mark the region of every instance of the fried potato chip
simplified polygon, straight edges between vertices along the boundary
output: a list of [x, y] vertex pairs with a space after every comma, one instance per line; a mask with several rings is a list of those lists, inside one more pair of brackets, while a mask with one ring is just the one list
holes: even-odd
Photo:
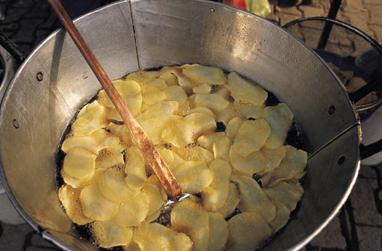
[[221, 96], [217, 94], [195, 94], [193, 98], [195, 100], [193, 100], [197, 108], [199, 106], [206, 107], [216, 112], [217, 111], [221, 111], [225, 109], [229, 104], [229, 101], [225, 99]]
[[188, 193], [198, 193], [204, 190], [207, 186], [211, 184], [213, 177], [212, 171], [208, 168], [205, 162], [199, 161], [186, 161], [180, 165], [173, 170], [175, 176], [182, 189], [183, 192]]
[[146, 91], [151, 92], [153, 90], [155, 90], [151, 88], [156, 88], [156, 89], [163, 90], [167, 88], [168, 87], [165, 81], [166, 80], [164, 80], [160, 78], [155, 78], [147, 83], [142, 85], [142, 93], [145, 93]]
[[166, 162], [171, 170], [175, 169], [178, 165], [184, 162], [184, 159], [183, 159], [176, 153], [172, 150], [168, 149], [164, 147], [158, 147], [157, 149], [161, 156]]
[[163, 189], [156, 184], [151, 183], [153, 182], [146, 182], [142, 190], [142, 197], [146, 197], [148, 202], [148, 211], [145, 220], [149, 222], [153, 220], [153, 217], [157, 218], [160, 214], [160, 210], [161, 208], [164, 204], [167, 198], [167, 195], [165, 198], [162, 196], [161, 189]]
[[204, 148], [199, 146], [186, 146], [188, 147], [178, 148], [173, 148], [173, 151], [181, 158], [186, 161], [202, 161], [208, 163], [213, 160], [213, 155], [211, 152]]
[[96, 101], [92, 101], [94, 102], [88, 104], [80, 110], [80, 111], [71, 127], [72, 131], [71, 131], [74, 136], [82, 136], [89, 135], [101, 128], [106, 127], [107, 123], [105, 107], [101, 105]]
[[256, 181], [250, 177], [246, 176], [238, 175], [232, 175], [231, 180], [237, 184], [239, 189], [240, 195], [240, 201], [238, 207], [242, 212], [254, 212], [262, 216], [267, 222], [271, 222], [275, 217], [276, 213], [276, 209], [274, 203], [270, 200]]
[[122, 166], [125, 164], [123, 158], [123, 154], [120, 152], [112, 148], [105, 148], [101, 150], [97, 156], [95, 164], [96, 169], [105, 169], [111, 167], [118, 166]]
[[134, 227], [139, 226], [141, 222], [145, 220], [149, 212], [149, 198], [142, 192], [136, 191], [138, 192], [130, 192], [124, 201], [120, 206], [118, 213], [110, 220], [114, 223], [123, 227]]
[[194, 130], [193, 126], [188, 123], [183, 119], [178, 118], [180, 119], [177, 119], [169, 120], [167, 124], [164, 127], [161, 132], [161, 139], [162, 139], [164, 143], [168, 143], [173, 145], [176, 147], [183, 147], [193, 142], [193, 136]]
[[93, 220], [89, 218], [84, 215], [82, 211], [81, 205], [79, 200], [80, 190], [64, 184], [58, 191], [58, 197], [64, 208], [66, 213], [71, 220], [75, 223], [79, 225], [84, 225], [89, 223]]
[[227, 198], [225, 202], [222, 207], [218, 209], [218, 213], [219, 212], [225, 217], [227, 217], [233, 213], [238, 205], [240, 200], [239, 193], [238, 189], [236, 185], [232, 183], [229, 183], [229, 190]]
[[183, 233], [178, 233], [164, 226], [157, 223], [144, 223], [135, 230], [133, 238], [133, 241], [138, 244], [141, 251], [151, 251], [155, 250], [168, 251], [191, 251], [193, 243], [187, 235]]
[[243, 117], [247, 119], [251, 119], [249, 118], [256, 119], [263, 118], [264, 116], [264, 106], [257, 106], [252, 104], [246, 103], [240, 103], [236, 101], [233, 104], [234, 109]]
[[128, 227], [121, 227], [121, 226], [109, 221], [97, 221], [92, 223], [90, 228], [96, 242], [100, 247], [107, 248], [111, 248], [117, 246], [127, 245], [131, 242], [133, 234], [133, 229]]
[[187, 77], [193, 81], [200, 84], [215, 85], [222, 85], [226, 84], [226, 80], [224, 72], [221, 69], [214, 67], [203, 66], [198, 64], [191, 64], [193, 65], [188, 65], [182, 66], [182, 73]]
[[[140, 123], [150, 140], [155, 144], [159, 144], [163, 143], [162, 133], [166, 128], [167, 126], [171, 126], [173, 122], [179, 120], [179, 116], [173, 115], [162, 115], [161, 117], [155, 116], [150, 119], [145, 120], [141, 122]], [[164, 133], [164, 137], [168, 140], [167, 137], [171, 137], [171, 135], [165, 134]]]
[[120, 140], [122, 144], [124, 147], [128, 146], [132, 144], [132, 140], [131, 137], [130, 132], [126, 125], [122, 125], [113, 123], [112, 122], [108, 124], [107, 128], [110, 132], [113, 135], [117, 136]]
[[254, 250], [260, 247], [264, 242], [270, 236], [272, 232], [269, 226], [265, 220], [258, 214], [254, 212], [246, 212], [233, 216], [228, 222], [229, 231], [228, 244], [228, 250], [235, 251]]
[[166, 117], [173, 114], [177, 111], [179, 107], [179, 103], [175, 101], [163, 101], [156, 105], [152, 106], [144, 112], [137, 117], [138, 122], [149, 120], [155, 118], [153, 119], [159, 120], [159, 118], [157, 118], [159, 114]]
[[159, 78], [164, 80], [168, 86], [173, 86], [178, 85], [178, 81], [176, 75], [172, 72], [176, 70], [175, 69], [174, 67], [163, 67], [160, 71], [160, 73]]
[[209, 226], [209, 213], [203, 209], [200, 205], [191, 198], [190, 198], [175, 204], [171, 212], [171, 228], [176, 231], [184, 233], [190, 237], [193, 242], [193, 251], [204, 251], [208, 249], [210, 231]]
[[100, 221], [106, 221], [110, 219], [116, 215], [119, 209], [119, 205], [103, 197], [96, 184], [92, 184], [83, 188], [80, 194], [80, 201], [82, 210], [85, 216], [93, 220]]
[[85, 186], [91, 183], [92, 179], [92, 177], [90, 177], [83, 179], [76, 178], [69, 175], [65, 173], [66, 172], [62, 169], [61, 169], [60, 173], [65, 183], [66, 184], [67, 184], [74, 188], [80, 188]]
[[213, 116], [211, 116], [205, 113], [193, 113], [184, 117], [184, 122], [192, 128], [192, 133], [193, 131], [194, 138], [198, 136], [202, 133], [207, 131], [214, 130], [216, 127], [216, 122]]
[[218, 86], [214, 86], [214, 90], [210, 91], [217, 94], [228, 100], [231, 99], [232, 99], [230, 90], [228, 89], [226, 85], [222, 85]]
[[213, 144], [217, 139], [225, 136], [225, 133], [223, 132], [211, 132], [213, 133], [205, 134], [201, 135], [197, 140], [197, 144], [198, 144], [202, 147], [211, 151], [212, 151]]
[[229, 104], [225, 109], [217, 112], [217, 116], [216, 120], [220, 122], [223, 122], [226, 126], [230, 120], [235, 117], [239, 116], [238, 112], [237, 112], [233, 106], [234, 105]]
[[143, 94], [143, 103], [149, 105], [154, 105], [158, 103], [159, 103], [167, 98], [166, 94], [165, 92], [160, 90], [161, 89], [154, 88], [156, 89], [151, 91]]
[[145, 160], [142, 153], [137, 147], [133, 146], [125, 150], [126, 151], [125, 156], [126, 160], [125, 169], [125, 173], [129, 176], [134, 176], [142, 180], [142, 184], [143, 186], [143, 182], [147, 179], [146, 167]]
[[225, 132], [227, 136], [231, 139], [234, 139], [236, 136], [239, 129], [243, 122], [243, 120], [239, 117], [235, 117], [231, 119], [227, 124]]
[[228, 84], [227, 88], [231, 91], [231, 95], [234, 97], [235, 101], [242, 103], [247, 103], [252, 104], [258, 106], [262, 106], [268, 97], [268, 93], [262, 88], [258, 85], [249, 82], [240, 77], [237, 73], [231, 72], [228, 76]]
[[198, 94], [209, 94], [211, 91], [211, 85], [206, 84], [202, 84], [197, 86], [193, 88], [192, 89], [193, 93]]
[[299, 181], [292, 181], [288, 182], [282, 181], [276, 185], [272, 187], [264, 189], [265, 194], [273, 201], [280, 204], [285, 205], [288, 209], [289, 211], [293, 211], [296, 207], [297, 204], [300, 200], [303, 193], [303, 190], [301, 186], [298, 182]]
[[139, 71], [133, 72], [128, 74], [125, 78], [125, 80], [132, 80], [137, 82], [140, 84], [145, 84], [153, 80], [154, 79], [159, 77], [160, 72], [158, 71], [145, 71], [141, 70]]
[[269, 125], [265, 120], [261, 119], [255, 120], [247, 120], [242, 123], [239, 129], [235, 138], [232, 146], [236, 152], [245, 157], [252, 153], [261, 149], [264, 145], [271, 133], [271, 129]]
[[229, 153], [231, 145], [231, 141], [227, 136], [223, 135], [221, 137], [217, 137], [213, 143], [212, 146], [212, 148], [215, 160], [216, 159], [221, 159], [228, 160], [229, 158]]
[[97, 176], [95, 181], [98, 187], [97, 193], [99, 192], [107, 199], [116, 203], [124, 202], [124, 201], [128, 200], [133, 192], [128, 186], [125, 181], [125, 175], [122, 169], [118, 167], [109, 168]]
[[209, 186], [205, 188], [202, 192], [202, 201], [204, 208], [210, 211], [216, 211], [223, 206], [226, 201], [228, 197], [229, 192], [229, 188], [231, 173], [232, 172], [230, 164], [226, 161], [219, 159], [214, 159], [210, 164], [209, 168], [213, 174], [213, 180]]
[[61, 147], [61, 150], [66, 153], [70, 151], [71, 149], [76, 148], [80, 148], [85, 149], [95, 154], [97, 154], [99, 149], [98, 144], [96, 138], [90, 135], [88, 136], [71, 136], [65, 139]]
[[259, 173], [267, 169], [268, 162], [261, 151], [256, 151], [245, 157], [241, 156], [239, 153], [238, 154], [232, 146], [229, 152], [229, 158], [233, 168], [236, 172], [241, 174], [252, 175], [256, 173]]
[[90, 180], [95, 174], [95, 163], [96, 155], [82, 148], [72, 148], [65, 156], [62, 170], [68, 175], [78, 179], [84, 181]]
[[215, 118], [215, 114], [208, 108], [199, 106], [200, 107], [196, 107], [192, 109], [191, 109], [187, 115], [194, 113], [204, 113], [210, 116]]
[[166, 96], [166, 100], [173, 101], [175, 101], [181, 104], [187, 101], [187, 95], [183, 89], [182, 87], [175, 85], [174, 86], [170, 86], [163, 90]]
[[276, 202], [275, 201], [276, 211], [276, 216], [270, 224], [270, 226], [272, 230], [274, 233], [281, 229], [281, 228], [285, 226], [289, 219], [290, 214], [290, 210], [284, 205], [280, 203]]
[[304, 150], [299, 150], [293, 147], [288, 145], [289, 146], [285, 146], [286, 151], [286, 155], [277, 168], [271, 172], [263, 176], [261, 180], [264, 186], [272, 186], [277, 183], [284, 180], [289, 180], [295, 178], [300, 178], [304, 174], [304, 170], [307, 164], [307, 154]]
[[223, 250], [228, 238], [228, 224], [220, 213], [209, 213], [209, 238], [208, 251], [221, 251]]
[[283, 103], [279, 103], [278, 105], [274, 106], [269, 106], [264, 109], [264, 119], [268, 122], [270, 126], [272, 131], [271, 135], [265, 144], [266, 148], [274, 149], [279, 147], [283, 144], [286, 139], [290, 127], [291, 127], [293, 119], [293, 114], [287, 105]]
[[269, 164], [269, 165], [266, 166], [271, 168], [270, 169], [268, 168], [265, 170], [268, 172], [278, 167], [286, 155], [286, 148], [283, 146], [281, 146], [281, 147], [273, 149], [269, 149], [265, 148], [261, 149], [261, 151], [263, 155], [266, 159]]

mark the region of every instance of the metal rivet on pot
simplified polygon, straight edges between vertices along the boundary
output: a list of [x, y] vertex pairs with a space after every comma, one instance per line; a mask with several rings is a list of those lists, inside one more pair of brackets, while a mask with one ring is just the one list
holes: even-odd
[[337, 164], [340, 165], [341, 165], [345, 162], [346, 158], [345, 156], [342, 156], [338, 159]]
[[38, 81], [40, 82], [43, 81], [43, 77], [44, 77], [42, 72], [38, 72], [36, 75], [37, 82]]
[[335, 113], [336, 109], [334, 105], [330, 105], [332, 106], [329, 106], [328, 110], [328, 114], [331, 115], [333, 115]]
[[15, 119], [13, 119], [12, 122], [14, 128], [17, 129], [20, 127], [20, 126], [17, 120]]
[[215, 9], [214, 8], [210, 8], [210, 12], [213, 13], [215, 12]]

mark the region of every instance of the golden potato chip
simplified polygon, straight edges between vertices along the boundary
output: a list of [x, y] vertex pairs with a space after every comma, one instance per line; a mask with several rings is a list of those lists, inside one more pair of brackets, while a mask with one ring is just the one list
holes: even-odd
[[230, 164], [226, 161], [219, 159], [214, 159], [210, 164], [209, 168], [213, 174], [213, 180], [209, 186], [205, 188], [202, 192], [202, 201], [204, 208], [210, 211], [216, 211], [223, 206], [226, 201], [228, 197], [229, 192], [229, 188], [231, 173], [232, 172]]
[[282, 181], [276, 185], [272, 187], [266, 188], [264, 190], [265, 194], [273, 201], [280, 204], [284, 205], [290, 210], [288, 211], [293, 211], [296, 207], [297, 204], [300, 200], [303, 193], [303, 190], [301, 186], [298, 182], [299, 181], [292, 181], [288, 182]]
[[107, 248], [111, 248], [117, 246], [127, 245], [131, 242], [133, 234], [133, 229], [128, 227], [121, 227], [121, 226], [109, 221], [97, 221], [92, 223], [90, 229], [96, 242], [100, 247]]
[[157, 148], [161, 156], [166, 162], [171, 170], [175, 169], [178, 165], [184, 162], [184, 158], [183, 160], [177, 153], [176, 154], [173, 150], [167, 149], [164, 147], [159, 147]]
[[160, 73], [159, 78], [164, 80], [168, 86], [173, 86], [178, 85], [178, 81], [176, 75], [173, 73], [174, 69], [173, 67], [163, 67], [160, 71]]
[[187, 95], [183, 89], [182, 87], [174, 85], [175, 86], [170, 86], [163, 90], [166, 95], [166, 100], [173, 101], [175, 101], [181, 104], [187, 101]]
[[273, 149], [269, 149], [265, 148], [261, 149], [261, 151], [264, 156], [269, 164], [269, 165], [266, 166], [272, 168], [270, 169], [265, 170], [268, 172], [278, 167], [286, 155], [286, 148], [283, 146], [281, 146], [281, 147]]
[[215, 114], [208, 108], [199, 106], [200, 107], [196, 107], [190, 110], [187, 115], [194, 113], [204, 113], [210, 116], [215, 118]]
[[283, 103], [279, 103], [278, 105], [274, 106], [269, 106], [264, 109], [264, 119], [268, 122], [270, 126], [272, 131], [271, 135], [265, 144], [266, 148], [274, 149], [280, 147], [284, 142], [287, 136], [288, 132], [293, 120], [293, 114], [287, 105]]
[[182, 189], [183, 192], [188, 193], [198, 193], [204, 190], [207, 186], [211, 184], [213, 177], [212, 171], [208, 168], [205, 162], [199, 161], [186, 161], [180, 165], [173, 170], [175, 176]]
[[223, 97], [224, 98], [229, 100], [231, 97], [231, 93], [229, 89], [228, 89], [226, 85], [222, 85], [218, 86], [213, 86], [215, 87], [214, 89], [214, 93], [215, 93]]
[[209, 94], [211, 91], [211, 85], [206, 84], [202, 84], [192, 88], [193, 93], [198, 94]]
[[[114, 86], [123, 99], [125, 99], [128, 97], [135, 96], [141, 93], [141, 87], [137, 82], [132, 80], [128, 81], [124, 80], [116, 80], [112, 82]], [[114, 106], [104, 90], [100, 90], [98, 94], [98, 98], [97, 100], [104, 106], [110, 108], [114, 108]]]
[[159, 216], [160, 210], [162, 206], [163, 206], [167, 199], [167, 196], [163, 197], [161, 191], [162, 189], [159, 184], [157, 184], [150, 182], [146, 182], [142, 190], [142, 197], [146, 197], [148, 202], [148, 210], [147, 214], [146, 221], [152, 221], [149, 218], [154, 216], [155, 215]]
[[85, 149], [95, 154], [97, 154], [99, 149], [98, 144], [96, 138], [90, 135], [88, 136], [71, 136], [65, 139], [61, 147], [61, 150], [66, 153], [70, 151], [71, 149], [76, 148], [80, 148]]
[[95, 181], [98, 187], [97, 191], [101, 193], [104, 197], [113, 202], [118, 203], [128, 200], [133, 192], [128, 186], [128, 185], [125, 181], [125, 175], [122, 169], [118, 167], [109, 168], [97, 176]]
[[85, 186], [91, 183], [92, 179], [93, 176], [90, 176], [84, 179], [85, 178], [81, 178], [81, 179], [73, 177], [65, 173], [65, 172], [62, 168], [60, 172], [60, 173], [65, 183], [66, 184], [67, 184], [74, 188], [80, 188]]
[[199, 106], [206, 107], [216, 112], [217, 111], [221, 111], [225, 109], [229, 104], [229, 101], [225, 99], [221, 96], [217, 94], [195, 94], [193, 97], [195, 105], [197, 108]]
[[231, 140], [226, 136], [224, 135], [220, 137], [217, 137], [213, 143], [212, 148], [215, 160], [216, 159], [221, 159], [228, 160], [229, 158], [229, 153], [231, 145]]
[[168, 143], [173, 145], [176, 147], [183, 147], [193, 142], [193, 134], [194, 128], [188, 122], [183, 119], [175, 119], [173, 120], [169, 120], [167, 124], [164, 127], [161, 132], [161, 139], [162, 139], [164, 143]]
[[242, 123], [238, 131], [232, 146], [236, 152], [245, 157], [252, 153], [261, 149], [264, 145], [271, 133], [271, 129], [269, 125], [265, 120], [261, 119], [255, 120], [247, 120]]
[[239, 117], [234, 117], [227, 123], [225, 132], [227, 136], [231, 139], [234, 139], [236, 136], [239, 129], [243, 122], [243, 120]]
[[200, 84], [215, 85], [222, 85], [226, 84], [226, 79], [224, 73], [221, 69], [214, 67], [203, 66], [198, 64], [194, 64], [190, 65], [182, 66], [182, 73], [187, 77], [193, 81]]
[[173, 114], [177, 111], [179, 107], [179, 103], [175, 101], [163, 101], [156, 105], [152, 106], [144, 112], [137, 117], [138, 122], [146, 121], [147, 120], [154, 119], [160, 121], [160, 117], [159, 119], [158, 116], [159, 114], [166, 117]]
[[71, 127], [72, 131], [71, 131], [74, 136], [82, 136], [89, 135], [101, 128], [106, 127], [107, 124], [106, 113], [104, 106], [100, 105], [97, 101], [93, 101], [81, 109], [74, 122]]
[[222, 207], [218, 209], [218, 213], [219, 212], [225, 217], [227, 217], [233, 213], [238, 205], [240, 200], [239, 193], [238, 189], [236, 185], [232, 183], [229, 183], [229, 190], [227, 198], [225, 202]]
[[155, 144], [159, 144], [164, 143], [162, 139], [162, 133], [165, 128], [169, 125], [171, 125], [171, 122], [179, 120], [179, 116], [173, 115], [162, 115], [161, 117], [155, 116], [150, 119], [145, 120], [141, 122], [140, 123], [150, 140]]
[[126, 161], [125, 168], [125, 172], [128, 176], [132, 175], [137, 177], [139, 178], [144, 182], [147, 178], [146, 167], [145, 160], [142, 153], [137, 147], [133, 146], [125, 150], [126, 151], [125, 155]]
[[256, 151], [245, 157], [241, 156], [240, 154], [235, 151], [233, 147], [232, 146], [229, 152], [229, 158], [231, 163], [234, 170], [235, 171], [239, 173], [248, 175], [252, 175], [256, 173], [260, 173], [266, 169], [267, 169], [268, 162], [261, 151]]
[[232, 71], [228, 76], [228, 84], [227, 88], [231, 91], [231, 95], [234, 97], [235, 101], [242, 103], [247, 103], [252, 104], [258, 106], [262, 106], [268, 97], [268, 93], [262, 88], [258, 85], [249, 82], [245, 80], [236, 73]]
[[159, 180], [156, 176], [156, 175], [152, 174], [154, 175], [152, 175], [147, 179], [146, 183], [148, 183], [156, 186], [159, 190], [162, 197], [163, 202], [164, 201], [167, 201], [168, 197], [167, 198], [167, 194], [166, 192], [159, 181]]
[[213, 160], [213, 155], [211, 152], [204, 148], [199, 146], [186, 146], [188, 147], [178, 148], [173, 148], [173, 151], [182, 159], [186, 161], [202, 161], [207, 163]]
[[143, 94], [143, 103], [147, 104], [148, 105], [154, 105], [158, 103], [159, 103], [167, 98], [166, 94], [165, 92], [160, 90], [156, 88], [154, 89], [157, 89]]
[[105, 169], [111, 167], [118, 166], [122, 166], [125, 164], [123, 158], [123, 154], [120, 152], [112, 148], [105, 148], [101, 150], [97, 156], [95, 164], [96, 169]]
[[225, 136], [225, 133], [223, 132], [211, 132], [213, 133], [205, 134], [201, 135], [197, 140], [197, 144], [198, 144], [204, 148], [209, 150], [212, 151], [213, 144], [215, 141], [217, 139]]
[[202, 251], [207, 250], [209, 241], [209, 235], [210, 231], [209, 226], [209, 213], [203, 209], [200, 205], [191, 198], [190, 198], [175, 204], [171, 212], [171, 228], [176, 231], [184, 233], [190, 237], [193, 242], [193, 251]]
[[107, 129], [109, 130], [111, 134], [117, 136], [120, 140], [123, 146], [125, 147], [130, 145], [131, 143], [132, 145], [132, 141], [131, 137], [130, 132], [126, 125], [122, 125], [113, 123], [112, 122], [108, 124]]
[[116, 215], [119, 209], [119, 204], [113, 202], [103, 197], [96, 184], [92, 184], [83, 188], [80, 194], [80, 201], [82, 210], [85, 216], [93, 220], [100, 221], [106, 221], [110, 219]]
[[233, 216], [228, 222], [229, 233], [228, 242], [228, 250], [235, 251], [254, 250], [260, 247], [264, 242], [272, 233], [270, 228], [266, 221], [257, 213], [253, 212], [246, 212]]
[[155, 79], [156, 78], [158, 78], [160, 73], [159, 71], [145, 71], [141, 70], [139, 71], [133, 72], [128, 74], [125, 78], [125, 81], [135, 81], [141, 85], [142, 84], [146, 84]]
[[157, 223], [144, 223], [135, 230], [133, 238], [133, 242], [137, 243], [141, 251], [151, 251], [155, 250], [168, 251], [191, 251], [193, 243], [187, 235], [182, 233], [178, 233], [164, 226]]
[[273, 221], [269, 223], [271, 228], [274, 233], [281, 229], [281, 228], [285, 226], [289, 219], [290, 214], [290, 210], [284, 205], [280, 203], [276, 202], [275, 201], [276, 211], [276, 216], [273, 220]]
[[213, 116], [211, 116], [205, 113], [193, 113], [184, 117], [184, 122], [192, 128], [193, 135], [197, 137], [198, 136], [202, 133], [208, 131], [214, 130], [216, 127], [216, 122]]
[[226, 126], [230, 120], [235, 117], [239, 116], [238, 112], [236, 111], [234, 107], [230, 104], [223, 110], [217, 112], [217, 116], [216, 120], [220, 122], [223, 122]]
[[58, 191], [58, 197], [64, 208], [66, 213], [71, 220], [75, 223], [79, 225], [84, 225], [93, 221], [89, 218], [84, 215], [82, 211], [81, 205], [79, 200], [80, 190], [64, 184]]
[[295, 178], [300, 178], [304, 174], [304, 170], [307, 164], [307, 154], [304, 150], [299, 150], [293, 147], [288, 145], [289, 146], [285, 146], [286, 151], [286, 155], [278, 167], [271, 172], [264, 175], [261, 179], [263, 185], [267, 186], [271, 186], [281, 181], [285, 180], [289, 180]]
[[124, 148], [124, 146], [122, 145], [120, 140], [119, 137], [115, 136], [112, 134], [108, 132], [105, 132], [107, 133], [103, 135], [100, 133], [99, 139], [99, 143], [98, 147], [100, 150], [106, 148], [116, 152], [122, 152]]
[[95, 163], [96, 155], [82, 148], [72, 148], [66, 155], [64, 159], [63, 167], [63, 171], [70, 176], [84, 181], [89, 180], [94, 176], [95, 170]]
[[275, 217], [276, 213], [276, 209], [274, 203], [270, 200], [256, 181], [251, 177], [239, 175], [232, 175], [231, 180], [237, 184], [239, 189], [240, 195], [240, 201], [238, 207], [242, 212], [254, 212], [262, 216], [267, 222], [271, 222]]
[[240, 103], [236, 101], [233, 104], [234, 107], [237, 112], [243, 117], [247, 119], [251, 118], [256, 119], [263, 118], [264, 116], [264, 106], [257, 106], [252, 104], [246, 103]]
[[228, 238], [228, 224], [220, 213], [209, 213], [209, 238], [208, 251], [223, 251]]
[[138, 244], [133, 241], [131, 241], [128, 246], [124, 246], [122, 247], [124, 251], [141, 251], [141, 250]]
[[[146, 90], [148, 90], [148, 92], [150, 92], [155, 89], [150, 88], [152, 87], [161, 90], [163, 90], [167, 88], [167, 86], [166, 81], [160, 78], [156, 78], [150, 81], [146, 84], [142, 85], [142, 93], [145, 93]], [[145, 89], [146, 87], [147, 89]]]

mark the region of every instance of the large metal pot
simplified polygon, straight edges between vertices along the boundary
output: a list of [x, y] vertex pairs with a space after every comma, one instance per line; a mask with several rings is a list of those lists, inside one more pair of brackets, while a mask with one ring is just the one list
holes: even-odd
[[[359, 167], [359, 122], [345, 91], [326, 64], [310, 50], [279, 27], [259, 17], [216, 3], [200, 0], [187, 1], [181, 0], [134, 0], [118, 2], [77, 19], [76, 24], [93, 50], [112, 78], [119, 78], [134, 70], [192, 62], [221, 67], [229, 71], [235, 71], [259, 83], [289, 105], [295, 115], [297, 123], [302, 127], [306, 140], [306, 149], [309, 153], [309, 162], [303, 184], [305, 193], [299, 207], [286, 227], [261, 250], [297, 250], [319, 233], [334, 216], [347, 198], [355, 181]], [[64, 131], [79, 108], [95, 95], [100, 86], [70, 38], [64, 31], [58, 31], [45, 40], [24, 62], [7, 88], [1, 107], [0, 122], [0, 156], [1, 160], [0, 177], [14, 205], [31, 226], [44, 237], [66, 250], [94, 250], [95, 247], [77, 237], [57, 198], [55, 153]]]

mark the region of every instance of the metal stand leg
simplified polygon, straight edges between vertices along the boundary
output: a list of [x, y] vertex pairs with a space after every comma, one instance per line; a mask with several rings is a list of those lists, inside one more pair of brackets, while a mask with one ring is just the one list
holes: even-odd
[[[323, 49], [325, 48], [331, 32], [333, 25], [332, 23], [328, 22], [325, 25], [318, 44], [317, 49]], [[328, 18], [332, 19], [336, 19], [336, 17], [342, 2], [342, 0], [333, 0], [328, 14]]]

